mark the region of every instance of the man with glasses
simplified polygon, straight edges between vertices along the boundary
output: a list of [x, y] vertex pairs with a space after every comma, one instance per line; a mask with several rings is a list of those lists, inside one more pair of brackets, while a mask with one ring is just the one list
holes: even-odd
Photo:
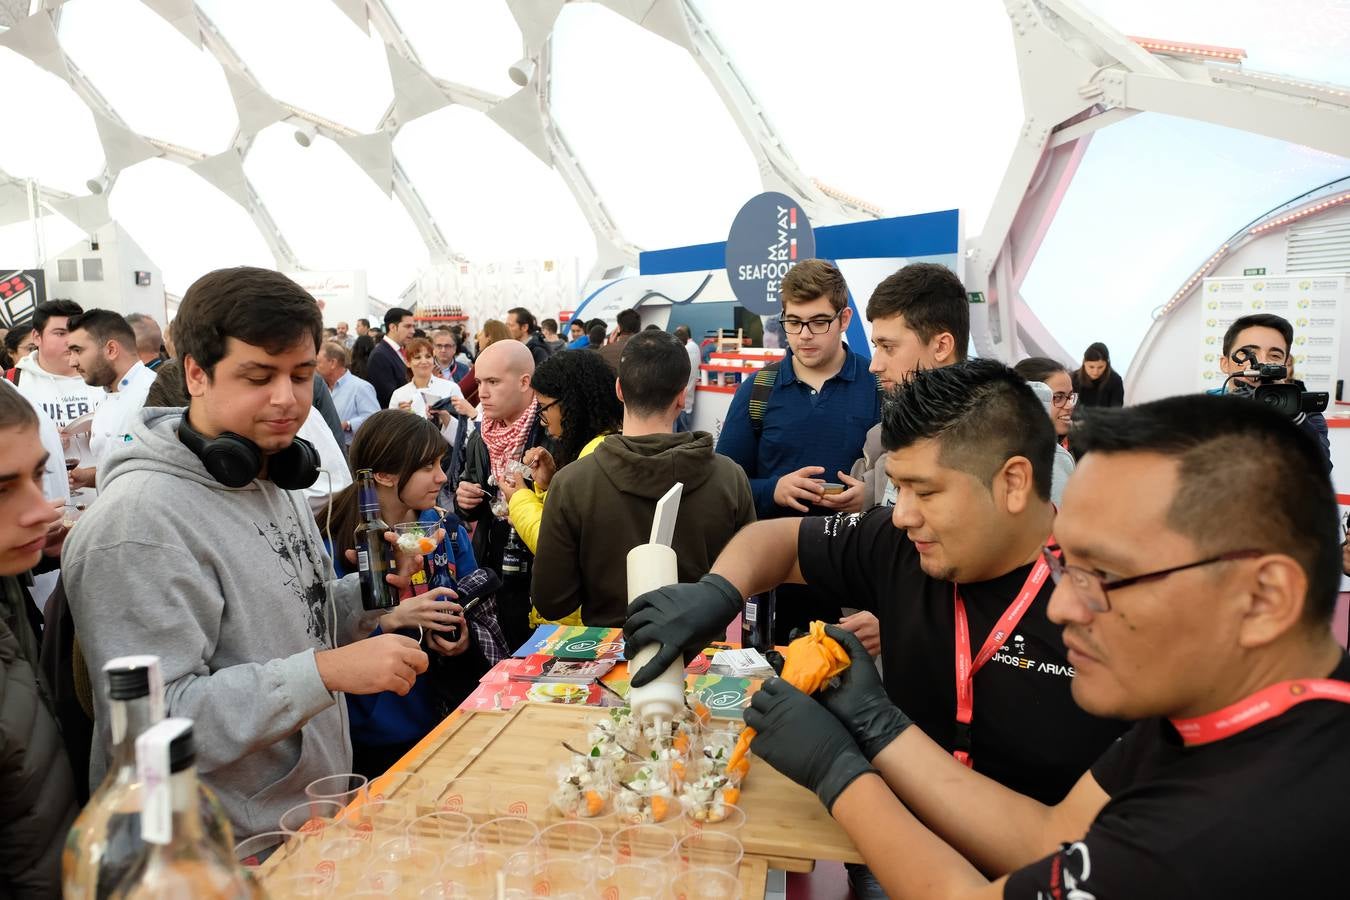
[[[1330, 630], [1340, 579], [1336, 498], [1314, 442], [1289, 420], [1258, 404], [1226, 398], [1185, 395], [1131, 408], [1091, 410], [1073, 436], [1084, 453], [1054, 527], [1063, 561], [1045, 555], [1055, 589], [1049, 607], [1074, 667], [1073, 698], [1084, 711], [1138, 723], [1086, 770], [1066, 798], [1053, 805], [1013, 792], [957, 765], [886, 696], [868, 667], [853, 665], [818, 702], [776, 680], [765, 685], [744, 717], [759, 732], [752, 751], [820, 795], [894, 898], [1225, 898], [1306, 897], [1343, 891], [1350, 784], [1350, 661]], [[1234, 508], [1260, 510], [1260, 522], [1231, 514]], [[840, 632], [855, 657], [861, 650]]]
[[[716, 449], [741, 465], [749, 479], [760, 520], [860, 509], [863, 483], [847, 474], [861, 454], [867, 431], [879, 420], [879, 382], [868, 373], [866, 359], [850, 350], [843, 338], [852, 317], [847, 287], [838, 268], [825, 260], [810, 259], [799, 262], [783, 277], [781, 323], [789, 344], [789, 353], [770, 375], [743, 381], [731, 402]], [[791, 631], [815, 618], [836, 621], [842, 612], [836, 594], [825, 595], [790, 585], [778, 591], [774, 639], [785, 644]]]
[[469, 368], [467, 364], [459, 362], [457, 358], [460, 349], [458, 340], [449, 328], [437, 328], [432, 333], [431, 338], [433, 345], [435, 360], [434, 374], [441, 378], [458, 383], [468, 374]]
[[[1008, 788], [1048, 804], [1061, 800], [1086, 768], [1125, 730], [1125, 724], [1091, 716], [1075, 705], [1070, 693], [1074, 672], [1058, 630], [1045, 615], [1053, 586], [1041, 550], [1050, 542], [1055, 513], [1048, 496], [1055, 435], [1048, 418], [1027, 383], [1000, 362], [978, 359], [948, 367], [919, 370], [905, 388], [887, 399], [882, 419], [887, 474], [898, 489], [896, 505], [859, 514], [761, 522], [740, 531], [700, 583], [670, 586], [638, 598], [628, 617], [626, 653], [632, 654], [648, 643], [662, 643], [654, 661], [635, 674], [633, 685], [643, 684], [685, 649], [698, 646], [739, 611], [742, 598], [784, 581], [808, 583], [854, 599], [880, 618], [885, 695], [864, 647], [845, 629], [827, 627], [854, 652], [852, 669], [871, 672], [881, 699], [905, 709], [943, 753]], [[983, 820], [987, 812], [965, 810]]]

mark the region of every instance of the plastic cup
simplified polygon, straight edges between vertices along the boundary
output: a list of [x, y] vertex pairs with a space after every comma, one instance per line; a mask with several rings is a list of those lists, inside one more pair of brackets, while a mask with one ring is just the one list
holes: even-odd
[[637, 825], [624, 828], [614, 833], [610, 841], [615, 862], [620, 865], [666, 864], [672, 860], [679, 836], [669, 829], [651, 825]]
[[476, 828], [473, 837], [474, 843], [487, 850], [507, 856], [535, 844], [539, 833], [537, 826], [528, 820], [512, 817], [502, 817], [487, 821]]
[[319, 842], [313, 853], [313, 859], [305, 862], [312, 863], [312, 873], [328, 878], [339, 879], [346, 883], [355, 882], [361, 877], [369, 863], [371, 856], [371, 848], [369, 843], [348, 835], [328, 837]]
[[613, 800], [618, 821], [626, 825], [679, 822], [680, 810], [674, 778], [669, 765], [663, 762], [634, 762], [621, 765], [616, 772], [616, 782]]
[[487, 779], [470, 777], [452, 779], [442, 790], [434, 791], [433, 805], [436, 810], [463, 813], [478, 822], [483, 822], [493, 818], [493, 783]]
[[[613, 794], [615, 790], [613, 761], [602, 757], [580, 757], [570, 753], [556, 765], [556, 782], [558, 786], [549, 797], [549, 815], [560, 819], [605, 820], [614, 813]], [[585, 787], [573, 786], [570, 782], [574, 778], [584, 783]]]
[[365, 800], [368, 782], [367, 777], [357, 774], [349, 773], [323, 777], [310, 782], [305, 789], [306, 796], [312, 800], [323, 800], [335, 802], [345, 807], [357, 800]]
[[503, 854], [471, 843], [464, 843], [451, 848], [443, 857], [441, 869], [441, 879], [459, 884], [473, 897], [489, 897], [494, 895], [496, 875], [505, 861]]
[[527, 896], [532, 892], [534, 869], [546, 858], [543, 852], [536, 843], [518, 851], [505, 858], [501, 867], [507, 889], [520, 891]]
[[288, 876], [273, 884], [269, 884], [269, 890], [273, 896], [304, 898], [314, 898], [337, 896], [340, 881], [335, 874], [305, 873]]
[[686, 869], [713, 869], [737, 875], [743, 855], [743, 849], [740, 841], [735, 837], [728, 834], [708, 831], [702, 831], [684, 836], [676, 846], [676, 856], [681, 866]]
[[661, 897], [665, 884], [670, 880], [668, 866], [613, 865], [596, 876], [596, 894], [609, 900], [654, 900]]
[[252, 874], [274, 857], [278, 863], [287, 857], [287, 844], [294, 835], [284, 831], [271, 831], [255, 835], [235, 845], [234, 855], [239, 864]]
[[589, 896], [593, 888], [594, 880], [593, 873], [582, 858], [548, 858], [536, 866], [532, 873], [532, 890], [535, 896], [555, 897], [568, 895]]
[[442, 879], [424, 885], [418, 892], [416, 896], [419, 900], [471, 900], [472, 896], [466, 886], [458, 882]]
[[406, 834], [417, 846], [425, 846], [435, 849], [442, 849], [471, 840], [474, 827], [472, 819], [462, 813], [444, 812], [434, 812], [419, 817], [410, 822], [406, 829]]
[[568, 821], [550, 825], [539, 832], [538, 844], [547, 859], [564, 858], [580, 858], [598, 852], [604, 843], [605, 837], [599, 828], [592, 824], [579, 821]]
[[329, 800], [311, 800], [292, 807], [282, 814], [279, 820], [279, 830], [292, 835], [298, 835], [307, 840], [321, 836], [341, 819], [344, 808], [344, 804]]
[[739, 900], [741, 893], [740, 883], [737, 876], [718, 869], [706, 868], [694, 868], [677, 874], [671, 885], [671, 897], [675, 900]]
[[719, 808], [714, 804], [709, 805], [686, 802], [682, 816], [683, 830], [685, 834], [707, 831], [721, 832], [739, 838], [748, 818], [747, 814], [738, 806], [729, 806], [724, 804]]
[[366, 840], [388, 839], [392, 837], [404, 837], [409, 819], [408, 808], [395, 802], [372, 799], [349, 809], [343, 814], [343, 824], [356, 836]]

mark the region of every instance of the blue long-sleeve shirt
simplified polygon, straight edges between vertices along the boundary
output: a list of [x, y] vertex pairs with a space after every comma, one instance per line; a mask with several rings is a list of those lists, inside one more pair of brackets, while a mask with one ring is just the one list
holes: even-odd
[[[408, 695], [400, 696], [392, 691], [369, 695], [346, 695], [353, 743], [368, 746], [387, 746], [418, 741], [440, 721], [435, 689], [427, 677], [416, 679]], [[447, 567], [455, 580], [477, 568], [474, 552], [466, 529], [453, 514], [447, 514], [444, 525], [447, 534], [435, 553], [447, 556]], [[441, 515], [434, 507], [419, 514], [418, 521], [431, 524], [440, 521]], [[349, 564], [339, 556], [334, 556], [334, 564], [340, 577], [348, 572]]]
[[367, 382], [348, 371], [335, 383], [330, 392], [340, 420], [347, 425], [344, 434], [345, 444], [349, 445], [354, 435], [368, 417], [380, 409], [374, 388]]
[[[813, 464], [825, 468], [819, 477], [826, 481], [838, 481], [838, 471], [848, 472], [861, 455], [867, 431], [880, 420], [880, 395], [875, 377], [868, 372], [868, 360], [846, 348], [846, 359], [839, 372], [816, 391], [796, 377], [790, 352], [779, 366], [776, 380], [766, 405], [761, 436], [757, 442], [749, 414], [749, 402], [755, 380], [746, 378], [735, 394], [722, 427], [716, 451], [734, 460], [745, 470], [751, 486], [760, 519], [798, 514], [793, 510], [779, 506], [772, 500], [776, 482], [784, 475]], [[828, 514], [828, 510], [814, 509], [812, 514]]]

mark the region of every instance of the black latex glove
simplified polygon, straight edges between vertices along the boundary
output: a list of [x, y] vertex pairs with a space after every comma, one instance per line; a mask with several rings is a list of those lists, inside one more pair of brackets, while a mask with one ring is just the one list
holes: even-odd
[[826, 625], [825, 632], [845, 649], [851, 660], [850, 666], [834, 680], [838, 686], [824, 688], [818, 695], [819, 701], [845, 726], [868, 760], [872, 760], [913, 721], [889, 699], [872, 658], [855, 635], [836, 625]]
[[631, 674], [631, 687], [641, 687], [651, 681], [687, 652], [693, 654], [700, 652], [712, 641], [724, 635], [727, 626], [742, 609], [743, 598], [738, 590], [722, 576], [710, 574], [691, 584], [674, 584], [643, 594], [630, 604], [624, 628], [625, 657], [631, 660], [638, 651], [648, 644], [657, 643], [661, 648], [640, 671]]
[[782, 679], [775, 678], [765, 682], [744, 714], [745, 723], [757, 732], [751, 744], [751, 751], [793, 781], [815, 792], [828, 811], [847, 786], [860, 776], [875, 771], [846, 729], [831, 713], [810, 697]]

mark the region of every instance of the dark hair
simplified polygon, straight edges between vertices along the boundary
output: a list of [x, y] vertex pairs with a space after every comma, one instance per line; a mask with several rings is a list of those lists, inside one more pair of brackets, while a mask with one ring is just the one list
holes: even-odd
[[311, 295], [289, 278], [275, 271], [252, 267], [237, 267], [212, 271], [198, 279], [187, 289], [173, 323], [172, 335], [178, 357], [183, 360], [190, 356], [213, 378], [216, 364], [225, 356], [227, 339], [232, 338], [263, 349], [270, 354], [280, 354], [309, 337], [316, 353], [321, 342], [322, 320], [318, 305]]
[[597, 325], [592, 323], [588, 330], [589, 346], [593, 347], [597, 349], [605, 342], [607, 335], [607, 329], [603, 324]]
[[397, 307], [393, 307], [385, 312], [383, 319], [386, 333], [391, 325], [397, 325], [405, 318], [413, 316], [414, 313], [404, 308]]
[[1337, 602], [1341, 573], [1339, 510], [1323, 453], [1306, 431], [1285, 417], [1248, 398], [1190, 394], [1124, 408], [1086, 408], [1072, 432], [1073, 445], [1084, 453], [1155, 453], [1178, 460], [1178, 487], [1167, 514], [1168, 527], [1194, 541], [1204, 554], [1220, 553], [1256, 546], [1293, 557], [1303, 569], [1309, 581], [1305, 621], [1324, 625], [1330, 620]]
[[18, 353], [19, 345], [29, 338], [32, 332], [32, 328], [31, 323], [14, 325], [4, 338], [4, 347], [11, 353]]
[[620, 334], [636, 334], [641, 328], [641, 316], [635, 309], [624, 309], [617, 313], [616, 320]]
[[129, 352], [134, 354], [137, 350], [135, 333], [131, 326], [122, 315], [108, 310], [98, 309], [91, 309], [68, 319], [67, 329], [72, 332], [78, 329], [86, 330], [93, 340], [101, 345], [113, 339]]
[[573, 318], [568, 323], [569, 329], [573, 328], [577, 328], [581, 329], [582, 333], [585, 334], [587, 330], [587, 324], [584, 320], [577, 318]]
[[952, 270], [943, 265], [932, 263], [913, 263], [903, 267], [878, 284], [868, 302], [866, 312], [868, 322], [901, 315], [906, 325], [926, 344], [941, 333], [950, 333], [953, 338], [956, 361], [966, 360], [970, 331], [969, 301], [964, 286]]
[[621, 432], [624, 408], [615, 393], [615, 374], [603, 357], [592, 353], [559, 353], [547, 358], [536, 367], [530, 383], [535, 390], [561, 403], [562, 433], [556, 460], [560, 466], [575, 460], [587, 443], [600, 434]]
[[344, 368], [348, 368], [350, 364], [350, 358], [347, 350], [342, 344], [332, 341], [327, 341], [321, 346], [320, 351], [321, 355], [328, 359], [340, 363]]
[[370, 326], [370, 322], [368, 318], [363, 317], [356, 319], [356, 323], [365, 325], [368, 329]]
[[608, 330], [608, 326], [606, 322], [603, 318], [593, 318], [587, 325], [587, 331], [598, 326], [607, 330]]
[[1013, 370], [1027, 382], [1043, 382], [1048, 378], [1057, 373], [1069, 374], [1067, 368], [1056, 360], [1044, 357], [1029, 357], [1022, 360], [1013, 366]]
[[534, 314], [524, 307], [516, 307], [508, 310], [508, 314], [515, 316], [517, 326], [524, 326], [529, 333], [538, 330], [537, 322]]
[[0, 388], [0, 429], [22, 428], [31, 427], [37, 428], [39, 424], [36, 410], [20, 392], [11, 385], [10, 388]]
[[558, 331], [558, 323], [555, 319], [547, 318], [540, 321], [540, 329], [546, 332], [557, 333]]
[[[353, 472], [367, 467], [377, 474], [398, 474], [397, 489], [400, 493], [416, 471], [443, 458], [450, 447], [437, 426], [426, 418], [400, 410], [381, 410], [369, 416], [357, 431], [349, 448], [348, 461]], [[345, 551], [354, 547], [354, 533], [360, 514], [357, 501], [358, 485], [354, 482], [333, 496], [330, 540], [334, 559], [345, 559]], [[322, 511], [315, 515], [321, 529], [325, 528], [326, 513]]]
[[904, 389], [892, 393], [882, 405], [882, 446], [888, 451], [902, 449], [926, 438], [939, 441], [941, 464], [968, 473], [990, 486], [994, 476], [1009, 459], [1019, 456], [1030, 460], [1037, 497], [1049, 500], [1056, 439], [1054, 429], [1041, 401], [1022, 377], [998, 360], [976, 358], [946, 367], [918, 370]]
[[367, 362], [374, 348], [374, 341], [368, 334], [358, 336], [352, 345], [350, 367], [351, 371], [358, 377], [365, 378]]
[[823, 295], [838, 313], [848, 303], [848, 289], [841, 272], [830, 262], [819, 259], [804, 259], [795, 264], [784, 276], [781, 283], [781, 303], [784, 310], [789, 302], [810, 302]]
[[54, 299], [37, 304], [32, 315], [31, 326], [39, 334], [44, 334], [48, 320], [53, 317], [72, 317], [80, 314], [83, 310], [79, 304], [69, 299]]
[[1271, 314], [1252, 314], [1240, 317], [1232, 323], [1225, 333], [1223, 340], [1223, 356], [1228, 357], [1232, 352], [1238, 336], [1243, 330], [1252, 327], [1264, 327], [1278, 331], [1284, 339], [1286, 354], [1293, 345], [1293, 326], [1289, 321], [1277, 315]]
[[692, 339], [692, 331], [688, 325], [679, 325], [674, 329], [673, 334], [678, 340], [685, 341]]
[[140, 313], [132, 313], [125, 316], [125, 320], [132, 328], [136, 338], [136, 348], [139, 352], [152, 353], [158, 353], [163, 343], [163, 337], [159, 324], [153, 317]]
[[664, 331], [644, 331], [631, 339], [624, 345], [618, 368], [624, 406], [639, 416], [655, 415], [667, 411], [681, 391], [687, 388], [691, 365], [689, 357], [679, 340]]
[[164, 361], [155, 371], [156, 378], [147, 393], [144, 406], [165, 408], [184, 407], [190, 405], [190, 396], [188, 392], [181, 360], [175, 358]]
[[1109, 349], [1103, 342], [1094, 342], [1087, 347], [1083, 355], [1083, 363], [1092, 362], [1106, 362], [1106, 367], [1099, 379], [1094, 379], [1088, 374], [1084, 365], [1080, 365], [1079, 369], [1074, 374], [1079, 385], [1093, 385], [1106, 382], [1112, 372], [1110, 361]]

